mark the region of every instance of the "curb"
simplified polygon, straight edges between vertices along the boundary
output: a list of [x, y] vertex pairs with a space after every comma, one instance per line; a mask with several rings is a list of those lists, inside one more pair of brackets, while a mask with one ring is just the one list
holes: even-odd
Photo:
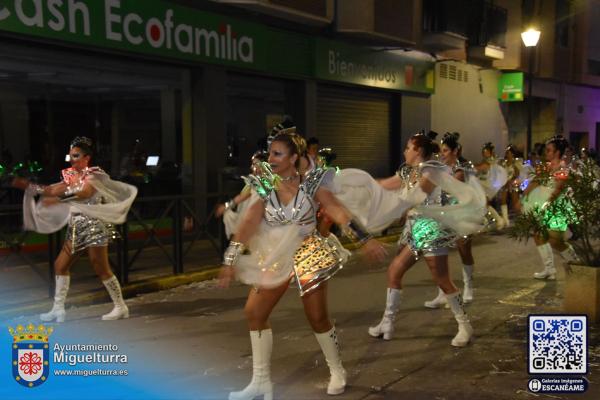
[[[123, 296], [125, 299], [134, 297], [137, 295], [169, 289], [179, 286], [202, 281], [213, 279], [217, 277], [219, 272], [219, 266], [210, 265], [204, 270], [200, 271], [171, 276], [167, 276], [143, 280], [128, 284], [122, 288]], [[105, 290], [99, 290], [89, 293], [80, 294], [69, 297], [66, 304], [67, 308], [87, 306], [112, 301]], [[46, 311], [52, 306], [52, 300], [50, 299], [41, 302], [7, 309], [0, 312], [0, 319], [7, 319], [22, 315], [41, 313]]]
[[[208, 265], [201, 271], [199, 271], [167, 276], [146, 279], [128, 284], [122, 288], [124, 299], [131, 298], [137, 295], [170, 289], [175, 287], [208, 280], [216, 278], [219, 273], [220, 266], [216, 265]], [[47, 311], [51, 306], [52, 302], [50, 298], [42, 302], [24, 305], [0, 311], [0, 319], [7, 319], [22, 315], [39, 313]], [[67, 307], [79, 307], [92, 305], [112, 301], [105, 290], [99, 290], [91, 293], [80, 294], [69, 297], [67, 301]], [[392, 243], [398, 240], [399, 235], [395, 234], [376, 238], [381, 242], [386, 243]], [[354, 243], [345, 243], [344, 247], [349, 250], [353, 251], [360, 247]]]

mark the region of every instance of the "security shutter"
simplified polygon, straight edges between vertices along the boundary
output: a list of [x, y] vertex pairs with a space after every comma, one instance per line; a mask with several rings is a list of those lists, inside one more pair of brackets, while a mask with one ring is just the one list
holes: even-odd
[[388, 94], [371, 91], [324, 86], [318, 87], [317, 134], [321, 147], [332, 147], [337, 154], [335, 164], [343, 168], [359, 168], [367, 171], [376, 177], [387, 176], [391, 171], [390, 148], [390, 98]]

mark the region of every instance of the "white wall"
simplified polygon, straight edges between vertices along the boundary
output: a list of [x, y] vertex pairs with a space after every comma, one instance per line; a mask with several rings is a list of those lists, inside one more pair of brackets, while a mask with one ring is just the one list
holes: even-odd
[[[463, 146], [463, 154], [466, 158], [476, 161], [480, 159], [482, 145], [486, 142], [491, 141], [496, 145], [497, 153], [502, 153], [502, 149], [508, 144], [508, 130], [497, 99], [497, 90], [499, 71], [495, 70], [482, 70], [478, 67], [464, 63], [449, 61], [444, 61], [449, 67], [454, 65], [457, 70], [462, 70], [463, 81], [455, 80], [440, 77], [440, 70], [442, 62], [436, 64], [435, 94], [431, 96], [431, 129], [443, 135], [446, 131], [458, 131], [461, 135], [460, 141]], [[464, 71], [468, 78], [464, 81]]]
[[[588, 138], [590, 147], [598, 149], [600, 143], [595, 143], [596, 137], [596, 123], [600, 123], [600, 88], [596, 88], [585, 86], [570, 85], [547, 81], [543, 81], [535, 80], [533, 88], [533, 93], [534, 97], [539, 97], [558, 100], [556, 114], [557, 119], [562, 119], [562, 133], [568, 139], [570, 132], [588, 132]], [[557, 130], [561, 129], [558, 125]]]
[[565, 87], [564, 112], [564, 133], [567, 138], [570, 132], [588, 132], [589, 147], [597, 149], [600, 147], [600, 143], [596, 143], [596, 124], [600, 122], [600, 88], [595, 88], [569, 85]]

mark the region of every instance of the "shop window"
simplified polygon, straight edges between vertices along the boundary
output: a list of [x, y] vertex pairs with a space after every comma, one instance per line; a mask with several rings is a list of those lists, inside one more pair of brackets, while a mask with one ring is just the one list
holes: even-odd
[[[10, 170], [21, 162], [37, 161], [43, 169], [36, 173], [43, 184], [60, 180], [60, 171], [69, 166], [65, 159], [71, 140], [76, 136], [88, 136], [93, 140], [96, 148], [93, 164], [101, 167], [114, 178], [135, 184], [139, 190], [140, 196], [178, 193], [181, 189], [180, 177], [181, 153], [181, 93], [179, 86], [180, 73], [170, 68], [162, 71], [132, 63], [100, 56], [95, 57], [39, 50], [9, 49], [2, 47], [0, 52], [0, 145], [3, 167]], [[157, 165], [148, 165], [148, 156], [158, 157]]]

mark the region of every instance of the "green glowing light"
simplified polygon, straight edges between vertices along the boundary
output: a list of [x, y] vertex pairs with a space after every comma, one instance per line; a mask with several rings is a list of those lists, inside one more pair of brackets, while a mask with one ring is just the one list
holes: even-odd
[[427, 248], [432, 247], [431, 245], [442, 236], [442, 233], [439, 224], [435, 220], [427, 218], [418, 218], [412, 225], [412, 234], [415, 246], [418, 250]]
[[571, 202], [562, 194], [558, 199], [555, 200], [553, 204], [546, 209], [541, 211], [542, 215], [541, 216], [543, 223], [551, 230], [563, 232], [567, 230], [569, 225], [577, 223], [577, 217], [573, 209]]

